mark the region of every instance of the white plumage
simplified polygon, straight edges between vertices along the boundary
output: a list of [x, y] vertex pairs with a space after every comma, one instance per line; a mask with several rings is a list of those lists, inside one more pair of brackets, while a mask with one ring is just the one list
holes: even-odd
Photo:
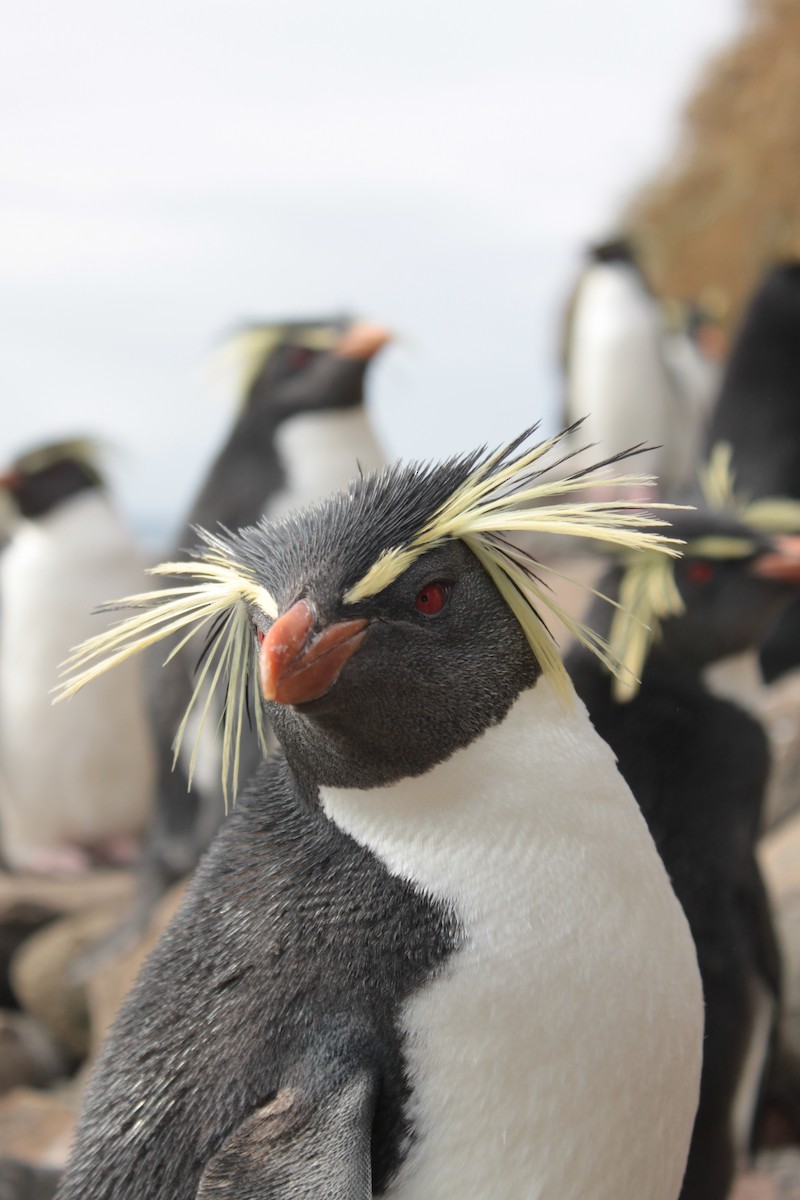
[[638, 460], [641, 469], [656, 475], [665, 493], [670, 494], [693, 479], [702, 445], [702, 435], [711, 398], [683, 368], [676, 370], [677, 360], [692, 354], [690, 347], [678, 351], [679, 334], [666, 334], [659, 305], [647, 290], [638, 268], [629, 261], [603, 261], [589, 266], [577, 288], [569, 340], [567, 414], [568, 424], [586, 416], [581, 432], [582, 444], [587, 438], [611, 454], [641, 442], [655, 448]]
[[375, 791], [321, 788], [324, 809], [337, 824], [378, 855], [393, 873], [456, 906], [467, 940], [442, 974], [407, 1001], [404, 1017], [409, 1036], [405, 1049], [414, 1098], [415, 1140], [387, 1196], [394, 1200], [480, 1200], [501, 1195], [509, 1200], [672, 1200], [679, 1194], [698, 1096], [703, 1025], [701, 987], [692, 937], [638, 807], [578, 698], [569, 712], [542, 677], [534, 688], [522, 694], [504, 721], [429, 773]]
[[140, 662], [131, 662], [68, 705], [52, 706], [51, 690], [57, 683], [59, 665], [76, 643], [98, 632], [117, 617], [92, 615], [96, 605], [140, 587], [142, 564], [133, 540], [106, 496], [95, 487], [71, 496], [42, 517], [21, 520], [0, 561], [0, 765], [5, 782], [0, 819], [3, 857], [15, 868], [78, 868], [98, 849], [102, 856], [110, 846], [144, 829], [152, 800], [153, 758], [142, 693]]
[[381, 469], [386, 460], [372, 429], [364, 406], [342, 409], [318, 410], [289, 417], [279, 424], [275, 433], [275, 443], [287, 477], [285, 487], [268, 501], [264, 515], [270, 520], [280, 519], [290, 511], [302, 508], [347, 485], [360, 468], [365, 472]]

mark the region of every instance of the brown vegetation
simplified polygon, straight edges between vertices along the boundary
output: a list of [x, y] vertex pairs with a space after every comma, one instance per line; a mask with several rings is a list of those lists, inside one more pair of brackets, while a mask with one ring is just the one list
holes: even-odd
[[720, 306], [728, 329], [735, 324], [750, 293], [766, 266], [779, 259], [800, 257], [800, 0], [760, 0], [751, 7], [741, 40], [711, 65], [686, 111], [682, 144], [667, 170], [634, 201], [627, 222], [640, 249], [646, 273], [660, 295], [690, 299], [713, 298]]

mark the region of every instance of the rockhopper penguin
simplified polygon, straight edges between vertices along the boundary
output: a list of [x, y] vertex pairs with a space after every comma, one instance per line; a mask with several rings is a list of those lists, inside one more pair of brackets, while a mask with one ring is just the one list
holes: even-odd
[[[242, 399], [238, 416], [191, 506], [170, 557], [185, 558], [196, 539], [194, 528], [238, 527], [256, 522], [262, 514], [274, 519], [347, 483], [360, 464], [364, 470], [377, 469], [384, 461], [364, 409], [364, 383], [369, 365], [390, 337], [384, 327], [341, 317], [248, 326], [226, 343], [225, 352], [239, 367]], [[201, 760], [210, 763], [191, 792], [187, 786], [188, 763], [180, 759], [175, 765], [172, 746], [175, 731], [193, 691], [192, 675], [199, 651], [193, 641], [163, 669], [163, 655], [149, 656], [150, 710], [159, 754], [154, 823], [143, 864], [141, 904], [147, 913], [164, 888], [193, 869], [225, 815], [219, 788], [217, 739], [209, 738]], [[253, 742], [243, 747], [242, 777], [246, 777], [261, 758]]]
[[769, 1095], [780, 1013], [780, 956], [768, 899], [756, 857], [769, 764], [768, 740], [760, 723], [744, 709], [713, 692], [706, 679], [709, 668], [758, 645], [770, 623], [800, 589], [800, 538], [768, 535], [725, 512], [697, 511], [673, 516], [673, 530], [685, 540], [683, 557], [675, 560], [646, 551], [613, 568], [599, 585], [601, 592], [620, 600], [623, 607], [609, 621], [608, 606], [598, 601], [586, 621], [601, 634], [609, 634], [613, 650], [629, 666], [629, 675], [617, 680], [581, 646], [566, 657], [572, 680], [599, 734], [609, 743], [644, 815], [695, 938], [707, 1007], [700, 1101], [681, 1200], [726, 1200], [737, 1165], [745, 1163], [752, 1144], [761, 1094]]
[[150, 813], [153, 782], [153, 756], [139, 662], [127, 664], [125, 680], [105, 682], [101, 690], [83, 695], [79, 706], [52, 710], [51, 701], [60, 663], [71, 645], [98, 630], [97, 605], [134, 585], [144, 565], [133, 538], [108, 496], [98, 468], [99, 448], [87, 440], [50, 443], [18, 457], [0, 481], [17, 505], [20, 517], [10, 542], [0, 556], [0, 832], [3, 859], [13, 868], [56, 872], [81, 870], [98, 861], [131, 860]]
[[504, 533], [530, 527], [599, 537], [630, 546], [659, 542], [640, 527], [653, 519], [625, 503], [579, 504], [569, 495], [602, 473], [589, 470], [552, 483], [543, 468], [564, 435], [531, 447], [523, 437], [502, 451], [370, 474], [306, 512], [230, 534], [206, 535], [197, 561], [160, 568], [179, 577], [175, 588], [128, 599], [140, 612], [76, 653], [66, 695], [151, 640], [206, 624], [212, 636], [202, 669], [226, 679], [226, 755], [232, 761], [254, 678], [283, 749], [250, 783], [195, 873], [182, 907], [134, 987], [96, 1065], [59, 1200], [219, 1197], [391, 1197], [395, 1200], [621, 1200], [676, 1200], [698, 1095], [703, 1003], [692, 938], [637, 805], [573, 691], [542, 619], [548, 602], [535, 563], [505, 540]]
[[[687, 377], [673, 368], [679, 337], [667, 329], [661, 306], [648, 287], [631, 243], [622, 238], [594, 245], [569, 306], [564, 353], [567, 423], [586, 416], [581, 435], [614, 452], [639, 441], [650, 446], [642, 460], [644, 467], [657, 476], [663, 494], [672, 495], [694, 475], [711, 397], [687, 386]], [[692, 351], [688, 344], [682, 348], [691, 357]]]

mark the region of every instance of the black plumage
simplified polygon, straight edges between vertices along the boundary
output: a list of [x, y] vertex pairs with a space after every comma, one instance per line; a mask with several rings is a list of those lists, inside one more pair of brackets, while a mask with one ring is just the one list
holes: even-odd
[[718, 442], [727, 442], [733, 447], [733, 467], [737, 486], [752, 497], [782, 495], [800, 498], [800, 263], [787, 263], [771, 269], [755, 293], [733, 344], [707, 434], [707, 449], [712, 449]]
[[92, 443], [62, 442], [49, 444], [41, 450], [20, 456], [5, 475], [0, 476], [0, 486], [9, 492], [20, 515], [29, 519], [42, 517], [70, 498], [90, 489], [104, 489], [104, 484], [101, 475], [91, 457]]
[[[769, 271], [751, 301], [733, 345], [708, 430], [707, 445], [709, 450], [722, 441], [732, 447], [732, 465], [737, 489], [750, 498], [774, 495], [800, 499], [800, 263], [789, 261]], [[787, 609], [766, 636], [760, 656], [764, 676], [768, 683], [800, 664], [800, 601]]]
[[[676, 532], [687, 539], [686, 556], [674, 564], [675, 581], [686, 611], [664, 619], [646, 660], [637, 694], [624, 704], [612, 696], [612, 681], [600, 664], [578, 647], [567, 656], [567, 668], [596, 728], [617, 755], [619, 767], [638, 802], [688, 920], [696, 944], [706, 1003], [706, 1030], [700, 1101], [681, 1200], [725, 1200], [738, 1158], [748, 1147], [754, 1126], [737, 1142], [733, 1111], [764, 996], [771, 1007], [766, 1061], [760, 1064], [766, 1084], [774, 1058], [781, 991], [781, 962], [770, 906], [756, 856], [769, 763], [768, 741], [759, 721], [736, 704], [713, 693], [703, 675], [708, 666], [757, 647], [772, 619], [793, 600], [800, 582], [800, 562], [787, 560], [781, 578], [757, 576], [760, 564], [780, 558], [772, 540], [723, 515], [701, 512], [676, 518]], [[607, 595], [617, 595], [623, 568], [615, 567], [599, 586]], [[606, 606], [596, 605], [589, 623], [602, 630], [611, 619]]]

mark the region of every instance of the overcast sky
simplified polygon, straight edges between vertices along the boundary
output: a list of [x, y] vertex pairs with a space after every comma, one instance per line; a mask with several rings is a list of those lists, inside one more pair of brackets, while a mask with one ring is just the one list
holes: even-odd
[[626, 198], [674, 145], [679, 111], [709, 55], [730, 41], [743, 20], [741, 0], [673, 0], [661, 6], [634, 0], [283, 0], [137, 0], [27, 0], [7, 13], [0, 53], [0, 376], [0, 459], [53, 435], [91, 431], [119, 447], [110, 464], [126, 510], [148, 532], [175, 522], [229, 418], [228, 398], [208, 384], [204, 361], [218, 333], [240, 320], [348, 310], [384, 321], [401, 336], [373, 373], [370, 406], [388, 454], [435, 456], [504, 438], [539, 416], [553, 429], [559, 389], [554, 349], [561, 306], [585, 241], [609, 231]]

